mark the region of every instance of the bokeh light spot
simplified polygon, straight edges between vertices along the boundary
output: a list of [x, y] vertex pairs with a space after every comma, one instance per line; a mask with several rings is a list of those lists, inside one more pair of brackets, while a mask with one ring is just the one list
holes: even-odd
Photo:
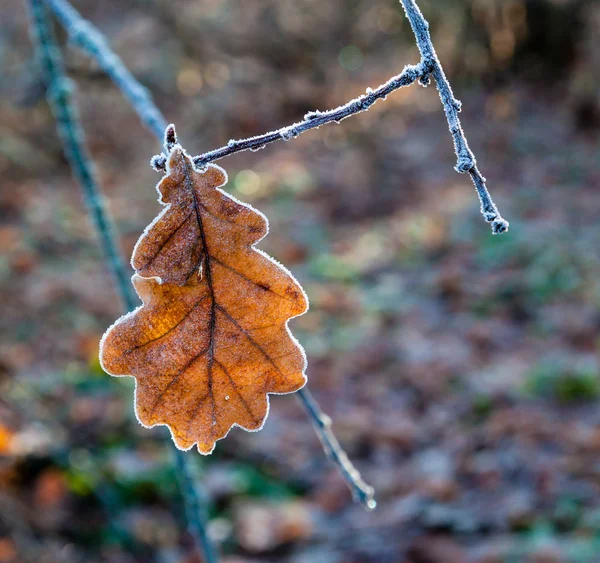
[[251, 170], [242, 170], [236, 175], [234, 183], [237, 191], [245, 195], [254, 195], [260, 188], [260, 176], [255, 172]]
[[357, 70], [362, 67], [364, 60], [362, 52], [359, 48], [353, 45], [344, 47], [340, 52], [339, 59], [340, 64], [344, 69], [349, 71], [353, 71]]

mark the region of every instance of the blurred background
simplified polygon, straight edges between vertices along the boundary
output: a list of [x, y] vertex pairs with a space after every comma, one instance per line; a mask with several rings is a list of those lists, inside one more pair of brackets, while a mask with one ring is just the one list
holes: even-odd
[[[367, 481], [377, 488], [378, 509], [370, 514], [355, 504], [293, 396], [275, 397], [265, 429], [253, 435], [235, 428], [208, 459], [195, 454], [199, 479], [210, 498], [210, 532], [220, 543], [227, 562], [353, 563], [600, 562], [600, 40], [600, 4], [591, 0], [419, 0], [444, 67], [463, 108], [463, 126], [494, 197], [512, 229], [495, 238], [481, 218], [470, 178], [454, 173], [454, 150], [436, 90], [415, 85], [397, 92], [365, 113], [255, 153], [243, 153], [219, 162], [229, 171], [229, 192], [261, 210], [271, 219], [271, 234], [259, 245], [291, 269], [309, 293], [311, 311], [290, 325], [308, 353], [310, 387], [334, 422], [334, 429]], [[0, 0], [0, 562], [198, 562], [186, 531], [164, 429], [143, 430], [133, 416], [131, 379], [110, 379], [98, 366], [98, 340], [122, 309], [60, 145], [30, 44], [24, 2]], [[307, 110], [334, 108], [420, 60], [410, 29], [397, 0], [77, 0], [73, 4], [106, 34], [117, 53], [148, 88], [192, 155], [299, 120]], [[161, 148], [109, 80], [77, 48], [64, 47], [92, 154], [127, 257], [144, 226], [158, 213], [155, 172], [146, 163]]]

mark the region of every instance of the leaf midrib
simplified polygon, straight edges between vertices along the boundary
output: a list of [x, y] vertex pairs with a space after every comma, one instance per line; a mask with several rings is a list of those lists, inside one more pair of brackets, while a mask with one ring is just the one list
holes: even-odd
[[[202, 219], [200, 212], [194, 183], [191, 177], [190, 166], [183, 155], [186, 188], [190, 190], [192, 195], [195, 215], [197, 220], [206, 269], [205, 275], [211, 301], [211, 307], [209, 319], [209, 329], [208, 362], [207, 370], [208, 378], [208, 392], [210, 396], [212, 409], [211, 416], [212, 420], [211, 431], [211, 438], [214, 437], [214, 428], [216, 424], [215, 402], [213, 390], [213, 368], [215, 356], [216, 308], [217, 307], [213, 283], [209, 249]], [[197, 413], [197, 412], [204, 400], [204, 398], [199, 404], [191, 418], [190, 427]], [[199, 262], [203, 262], [201, 253]]]
[[202, 272], [206, 277], [206, 282], [209, 292], [211, 303], [209, 322], [208, 364], [207, 368], [208, 382], [208, 391], [198, 403], [190, 419], [189, 429], [198, 412], [208, 395], [211, 397], [212, 415], [211, 438], [214, 437], [214, 428], [216, 424], [215, 400], [213, 390], [213, 368], [215, 364], [226, 374], [248, 413], [257, 421], [257, 418], [252, 411], [225, 366], [215, 359], [215, 338], [217, 319], [217, 311], [221, 311], [232, 323], [268, 361], [279, 374], [283, 376], [281, 370], [270, 356], [226, 310], [225, 308], [216, 302], [212, 272], [211, 256], [201, 213], [200, 207], [206, 209], [204, 205], [198, 201], [194, 182], [191, 176], [193, 170], [184, 157], [184, 173], [186, 188], [191, 191], [195, 213], [197, 221], [202, 248], [198, 268], [204, 259], [206, 272]]

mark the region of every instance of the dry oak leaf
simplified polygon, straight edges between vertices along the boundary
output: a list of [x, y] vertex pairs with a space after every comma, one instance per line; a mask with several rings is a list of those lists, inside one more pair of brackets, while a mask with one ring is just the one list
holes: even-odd
[[171, 143], [165, 176], [157, 187], [166, 208], [146, 230], [136, 245], [132, 262], [138, 272], [131, 280], [144, 305], [117, 320], [101, 340], [100, 357], [103, 368], [112, 375], [133, 375], [136, 379], [135, 411], [143, 426], [168, 425], [176, 446], [188, 450], [196, 443], [201, 454], [212, 453], [216, 441], [225, 437], [234, 424], [252, 432], [261, 428], [268, 414], [268, 393], [282, 394], [297, 391], [306, 384], [304, 351], [288, 330], [288, 320], [307, 311], [307, 299], [301, 287], [287, 270], [253, 246], [268, 233], [268, 221], [262, 214], [219, 189], [226, 181], [226, 173], [220, 168], [211, 164], [204, 173], [195, 169], [190, 158], [178, 144]]

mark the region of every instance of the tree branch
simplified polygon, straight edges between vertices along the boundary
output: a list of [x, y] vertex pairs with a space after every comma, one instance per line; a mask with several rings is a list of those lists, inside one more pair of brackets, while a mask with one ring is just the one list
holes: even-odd
[[361, 503], [366, 509], [371, 510], [375, 509], [377, 504], [374, 498], [374, 489], [363, 480], [360, 473], [354, 466], [341, 446], [331, 428], [332, 423], [331, 418], [322, 411], [307, 387], [297, 392], [299, 398], [309, 417], [317, 427], [317, 432], [327, 457], [336, 464], [352, 492], [354, 500]]
[[498, 234], [508, 231], [509, 224], [500, 214], [487, 189], [484, 178], [478, 169], [475, 157], [470, 149], [458, 115], [461, 109], [461, 103], [455, 98], [436, 53], [429, 32], [429, 24], [424, 18], [414, 0], [401, 0], [403, 6], [414, 33], [421, 56], [421, 62], [417, 65], [405, 67], [402, 73], [392, 78], [375, 90], [367, 89], [367, 93], [335, 109], [323, 112], [317, 111], [306, 114], [303, 121], [260, 135], [246, 139], [229, 141], [227, 145], [193, 158], [196, 167], [202, 168], [209, 163], [241, 151], [262, 149], [265, 145], [281, 139], [289, 140], [304, 132], [332, 122], [338, 123], [346, 118], [366, 110], [378, 100], [383, 99], [397, 89], [411, 84], [417, 80], [424, 86], [429, 85], [430, 75], [434, 78], [444, 109], [454, 144], [457, 159], [456, 172], [469, 174], [475, 186], [481, 205], [481, 212], [485, 220], [491, 224], [493, 234]]
[[450, 132], [452, 136], [457, 157], [457, 163], [455, 170], [460, 173], [469, 173], [477, 191], [481, 206], [481, 212], [487, 222], [491, 223], [493, 233], [498, 234], [508, 231], [509, 222], [502, 218], [485, 185], [486, 180], [478, 170], [476, 160], [469, 146], [458, 115], [461, 109], [461, 103], [455, 98], [450, 85], [446, 77], [431, 40], [428, 24], [414, 0], [401, 0], [402, 4], [415, 36], [422, 59], [421, 63], [427, 72], [421, 77], [422, 84], [426, 85], [429, 81], [429, 75], [433, 76], [444, 108]]
[[[486, 186], [486, 180], [478, 169], [475, 157], [469, 146], [458, 115], [462, 105], [454, 96], [432, 43], [428, 24], [414, 0], [400, 0], [413, 30], [422, 59], [419, 64], [406, 66], [402, 72], [374, 90], [368, 88], [366, 93], [335, 109], [324, 111], [314, 111], [306, 114], [303, 121], [263, 134], [245, 139], [230, 140], [227, 145], [195, 157], [194, 164], [201, 169], [209, 163], [245, 150], [259, 150], [276, 140], [290, 140], [307, 131], [332, 122], [338, 123], [348, 117], [367, 110], [379, 99], [384, 99], [391, 93], [418, 80], [423, 85], [427, 85], [431, 75], [435, 80], [445, 112], [457, 156], [456, 172], [469, 174], [477, 191], [481, 206], [481, 212], [485, 220], [490, 223], [494, 234], [499, 234], [508, 231], [509, 223], [502, 217], [492, 199]], [[83, 19], [66, 0], [44, 0], [53, 10], [69, 34], [71, 40], [95, 59], [122, 91], [139, 115], [142, 121], [160, 138], [166, 127], [166, 121], [154, 104], [148, 91], [133, 76], [115, 53], [111, 50], [102, 33], [89, 22]]]
[[309, 130], [321, 127], [323, 125], [333, 122], [339, 123], [344, 119], [367, 110], [377, 101], [385, 98], [391, 93], [398, 89], [411, 84], [423, 75], [424, 67], [420, 64], [406, 66], [400, 75], [395, 76], [374, 90], [368, 88], [366, 94], [360, 96], [337, 108], [326, 111], [315, 111], [305, 114], [304, 120], [268, 133], [242, 140], [230, 140], [227, 145], [195, 157], [193, 161], [197, 167], [202, 168], [209, 163], [242, 151], [249, 150], [254, 151], [262, 149], [268, 144], [278, 140], [290, 140]]
[[205, 563], [217, 563], [219, 559], [216, 549], [207, 532], [207, 526], [208, 518], [207, 509], [208, 501], [203, 489], [197, 486], [193, 468], [186, 453], [177, 449], [174, 445], [171, 449], [175, 464], [176, 474], [177, 481], [183, 497], [189, 532], [194, 539], [198, 544], [204, 555]]
[[157, 138], [161, 140], [168, 123], [156, 106], [149, 91], [134, 77], [121, 60], [110, 47], [104, 35], [90, 22], [86, 20], [65, 0], [42, 0], [49, 6], [68, 33], [70, 41], [87, 53], [97, 62], [100, 67], [114, 82], [137, 112], [142, 122], [154, 133]]
[[[65, 0], [43, 0], [56, 14], [72, 40], [97, 61], [123, 92], [142, 121], [150, 128], [162, 144], [166, 121], [146, 90], [126, 68], [121, 60], [110, 48], [100, 31], [87, 21]], [[330, 420], [321, 411], [318, 405], [306, 387], [295, 393], [303, 405], [310, 421], [322, 444], [327, 455], [338, 467], [352, 493], [353, 497], [369, 509], [374, 508], [373, 489], [362, 480], [359, 473], [353, 466], [330, 428]], [[407, 80], [412, 76], [410, 72], [417, 72], [417, 67], [407, 67], [403, 75], [399, 75], [398, 79], [406, 73], [402, 80]], [[393, 79], [379, 88], [392, 88]], [[377, 99], [370, 99], [364, 103], [371, 105]], [[152, 158], [153, 166], [157, 166], [158, 160]], [[315, 112], [317, 120], [322, 115]], [[185, 455], [178, 450], [175, 455]], [[287, 138], [293, 138], [293, 133]], [[30, 0], [31, 3], [39, 0]], [[367, 94], [366, 99], [372, 94]], [[364, 107], [360, 111], [368, 108]]]
[[[63, 58], [57, 43], [44, 5], [41, 0], [29, 0], [32, 36], [47, 88], [47, 99], [55, 118], [66, 156], [73, 172], [82, 189], [87, 207], [100, 239], [104, 254], [116, 280], [117, 287], [126, 311], [131, 311], [137, 306], [138, 300], [132, 288], [123, 258], [118, 248], [117, 241], [108, 212], [105, 209], [92, 160], [87, 149], [84, 133], [77, 109], [72, 99], [72, 85], [66, 75]], [[189, 458], [181, 451], [171, 444], [175, 458], [178, 476], [180, 480], [180, 490], [184, 500], [189, 528], [207, 563], [216, 563], [218, 558], [208, 536], [205, 515], [198, 492], [194, 485]]]

